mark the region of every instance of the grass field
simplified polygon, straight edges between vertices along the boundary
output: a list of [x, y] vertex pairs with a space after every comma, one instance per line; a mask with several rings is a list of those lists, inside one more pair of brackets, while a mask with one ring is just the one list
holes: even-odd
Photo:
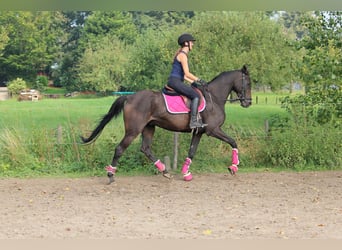
[[[40, 127], [47, 128], [55, 128], [61, 125], [70, 124], [76, 124], [83, 120], [94, 122], [107, 112], [116, 97], [111, 96], [109, 97], [86, 99], [76, 98], [44, 99], [37, 102], [19, 102], [14, 99], [0, 102], [0, 128], [9, 127], [29, 131], [34, 128]], [[259, 100], [259, 104], [255, 104], [246, 110], [242, 108], [237, 104], [226, 103], [227, 118], [226, 122], [233, 125], [245, 127], [257, 128], [263, 128], [264, 120], [273, 114], [284, 113], [284, 110], [280, 108], [279, 100], [282, 96], [268, 94], [270, 95], [260, 95]], [[264, 103], [266, 97], [269, 103]]]
[[[121, 139], [124, 133], [123, 122], [121, 117], [109, 123], [95, 144], [88, 146], [80, 145], [79, 135], [85, 135], [94, 129], [97, 123], [108, 110], [116, 97], [109, 96], [94, 98], [73, 98], [45, 99], [35, 102], [19, 102], [14, 99], [0, 102], [0, 176], [37, 175], [94, 175], [103, 174], [103, 167], [111, 161], [115, 146]], [[289, 114], [280, 106], [280, 99], [284, 94], [278, 95], [274, 94], [254, 93], [253, 99], [258, 98], [258, 104], [254, 104], [248, 108], [243, 108], [237, 103], [226, 103], [226, 111], [227, 117], [222, 129], [238, 141], [241, 160], [245, 163], [241, 171], [257, 171], [263, 168], [258, 162], [265, 154], [263, 146], [266, 138], [265, 127], [265, 121], [271, 119], [274, 115], [285, 116]], [[204, 136], [199, 147], [194, 162], [196, 172], [215, 172], [226, 171], [226, 163], [229, 164], [231, 149], [229, 145], [210, 137]], [[154, 167], [140, 151], [140, 139], [136, 139], [127, 150], [119, 163], [122, 174], [147, 174], [155, 171]], [[153, 149], [156, 155], [163, 157], [167, 155], [172, 159], [173, 145], [173, 132], [157, 129], [153, 145]], [[180, 134], [179, 158], [182, 159], [186, 157], [190, 141], [190, 134]], [[288, 152], [284, 152], [284, 159], [291, 160], [293, 139], [287, 138], [284, 150], [290, 147]], [[270, 148], [277, 154], [277, 143]], [[298, 155], [296, 159], [301, 160], [302, 155]]]

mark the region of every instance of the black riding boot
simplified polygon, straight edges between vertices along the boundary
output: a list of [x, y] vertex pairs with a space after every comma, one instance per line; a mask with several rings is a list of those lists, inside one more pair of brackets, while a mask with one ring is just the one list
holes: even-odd
[[189, 125], [190, 129], [198, 128], [199, 127], [203, 127], [207, 126], [207, 124], [203, 124], [200, 118], [199, 121], [197, 116], [198, 114], [199, 98], [194, 98], [191, 103], [190, 110], [191, 108], [191, 114], [190, 123]]

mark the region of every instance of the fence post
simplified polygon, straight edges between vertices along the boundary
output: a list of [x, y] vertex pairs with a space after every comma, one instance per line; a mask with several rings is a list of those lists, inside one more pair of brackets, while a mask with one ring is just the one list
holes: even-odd
[[174, 151], [173, 149], [174, 153], [173, 166], [174, 171], [175, 170], [177, 169], [178, 159], [178, 146], [179, 144], [178, 140], [179, 136], [179, 132], [175, 132], [174, 135]]
[[170, 157], [169, 156], [165, 156], [164, 159], [166, 170], [168, 170], [169, 172], [170, 168], [170, 164], [171, 166], [170, 161]]
[[62, 127], [61, 125], [58, 125], [57, 130], [57, 142], [58, 144], [62, 144], [63, 142], [62, 143], [63, 138], [63, 134]]
[[268, 137], [269, 131], [269, 121], [267, 120], [266, 119], [264, 123], [265, 131], [265, 132]]

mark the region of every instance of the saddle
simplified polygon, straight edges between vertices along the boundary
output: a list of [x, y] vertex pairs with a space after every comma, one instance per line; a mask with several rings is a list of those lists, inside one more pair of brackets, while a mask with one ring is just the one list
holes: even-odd
[[[166, 108], [169, 113], [176, 114], [190, 113], [190, 108], [191, 100], [187, 97], [178, 93], [167, 85], [166, 84], [162, 90], [162, 94], [165, 102]], [[197, 88], [192, 86], [195, 91], [200, 95], [200, 103], [198, 107], [198, 111], [199, 113], [203, 111], [204, 110], [206, 106], [206, 102], [204, 97], [201, 91]]]

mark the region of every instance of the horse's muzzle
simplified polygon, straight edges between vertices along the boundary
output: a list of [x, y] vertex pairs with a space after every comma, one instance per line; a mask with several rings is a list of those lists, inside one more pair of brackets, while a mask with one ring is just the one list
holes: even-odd
[[241, 99], [240, 102], [242, 107], [246, 108], [250, 106], [251, 106], [252, 102], [252, 99], [250, 98], [246, 99], [248, 98], [244, 99]]

